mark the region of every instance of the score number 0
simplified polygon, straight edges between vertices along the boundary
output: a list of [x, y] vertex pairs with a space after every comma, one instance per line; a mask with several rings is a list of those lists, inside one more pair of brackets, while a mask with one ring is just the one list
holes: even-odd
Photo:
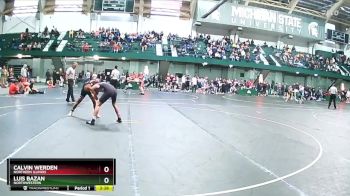
[[[107, 173], [108, 173], [110, 169], [108, 168], [110, 167], [106, 166], [104, 168], [104, 172]], [[107, 184], [109, 183], [109, 178], [107, 177], [104, 178], [104, 183]]]

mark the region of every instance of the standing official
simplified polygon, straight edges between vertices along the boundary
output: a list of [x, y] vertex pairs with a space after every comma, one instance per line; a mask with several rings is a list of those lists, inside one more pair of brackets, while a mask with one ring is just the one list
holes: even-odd
[[68, 82], [68, 89], [66, 101], [69, 102], [69, 99], [71, 96], [72, 102], [75, 102], [73, 91], [74, 82], [75, 76], [75, 70], [78, 65], [78, 63], [76, 62], [74, 62], [71, 67], [69, 67], [66, 71], [66, 78]]
[[332, 100], [333, 101], [334, 107], [335, 110], [336, 108], [336, 101], [337, 93], [337, 89], [334, 84], [333, 84], [329, 90], [330, 97], [329, 101], [328, 108], [329, 109], [331, 105]]
[[115, 69], [112, 70], [111, 75], [111, 79], [110, 84], [116, 88], [119, 88], [120, 87], [120, 83], [119, 81], [120, 77], [120, 73], [118, 69], [118, 67], [116, 64]]
[[24, 64], [22, 68], [21, 69], [21, 75], [22, 81], [26, 82], [28, 77], [27, 64]]

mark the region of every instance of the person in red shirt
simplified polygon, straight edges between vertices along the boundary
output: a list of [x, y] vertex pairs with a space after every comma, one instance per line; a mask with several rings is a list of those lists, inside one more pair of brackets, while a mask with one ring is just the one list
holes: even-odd
[[86, 42], [85, 42], [82, 47], [84, 53], [85, 52], [89, 52], [89, 48], [90, 48], [89, 44]]
[[9, 95], [12, 95], [19, 94], [19, 89], [17, 85], [17, 82], [12, 82], [9, 88]]

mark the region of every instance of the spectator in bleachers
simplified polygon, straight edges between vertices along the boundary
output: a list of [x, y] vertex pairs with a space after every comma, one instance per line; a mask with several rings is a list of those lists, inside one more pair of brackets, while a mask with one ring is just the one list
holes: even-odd
[[79, 39], [85, 39], [86, 38], [84, 34], [84, 31], [81, 29], [79, 29], [77, 33], [77, 36], [75, 36]]
[[43, 33], [42, 33], [44, 37], [47, 37], [49, 35], [49, 31], [47, 25], [44, 29]]
[[53, 37], [58, 37], [60, 34], [56, 27], [54, 27], [51, 29], [50, 36]]
[[341, 60], [339, 59], [335, 59], [333, 56], [330, 60], [329, 58], [324, 59], [324, 57], [320, 55], [310, 56], [309, 54], [299, 53], [294, 50], [296, 48], [293, 46], [292, 50], [287, 44], [280, 53], [276, 53], [276, 55], [282, 62], [283, 63], [293, 67], [299, 67], [315, 69], [321, 69], [326, 71], [330, 71], [340, 73], [340, 69], [338, 65], [338, 64]]
[[38, 49], [38, 43], [37, 42], [33, 42], [32, 47], [33, 51], [34, 50]]
[[26, 28], [24, 33], [23, 31], [20, 35], [20, 39], [22, 40], [26, 40], [31, 38], [31, 35], [28, 28]]
[[148, 47], [147, 44], [147, 39], [145, 38], [143, 38], [140, 44], [141, 48], [142, 53], [143, 52], [148, 49], [146, 48]]
[[74, 30], [70, 30], [69, 33], [69, 38], [74, 38]]
[[40, 50], [42, 49], [42, 45], [40, 41], [39, 43], [38, 41], [37, 46], [36, 48]]
[[118, 43], [114, 43], [113, 48], [113, 52], [116, 53], [117, 53], [122, 50], [122, 46], [121, 42], [116, 42]]
[[85, 52], [89, 52], [90, 47], [88, 43], [86, 41], [82, 46], [82, 51]]

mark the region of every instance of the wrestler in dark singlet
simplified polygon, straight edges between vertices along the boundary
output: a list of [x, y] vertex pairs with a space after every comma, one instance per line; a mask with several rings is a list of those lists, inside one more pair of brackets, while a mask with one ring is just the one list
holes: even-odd
[[90, 81], [85, 82], [81, 90], [81, 94], [79, 98], [75, 104], [74, 105], [72, 109], [69, 113], [68, 115], [71, 116], [73, 115], [73, 113], [78, 105], [80, 104], [87, 94], [89, 96], [91, 100], [93, 105], [93, 109], [95, 108], [96, 104], [96, 102], [89, 89], [88, 88], [88, 87], [92, 87], [94, 84], [98, 82], [98, 80], [94, 79], [92, 80], [88, 80]]
[[[117, 117], [117, 122], [120, 123], [122, 122], [121, 117], [119, 110], [119, 109], [116, 104], [117, 92], [117, 91], [111, 84], [103, 82], [99, 83], [97, 83], [90, 88], [89, 89], [93, 94], [96, 100], [96, 104], [93, 116], [91, 121], [87, 121], [86, 123], [94, 126], [97, 115], [99, 113], [100, 107], [103, 105], [101, 104], [105, 103], [110, 97], [112, 101], [112, 105], [116, 113]], [[97, 96], [98, 92], [103, 92], [102, 96], [97, 100]]]

